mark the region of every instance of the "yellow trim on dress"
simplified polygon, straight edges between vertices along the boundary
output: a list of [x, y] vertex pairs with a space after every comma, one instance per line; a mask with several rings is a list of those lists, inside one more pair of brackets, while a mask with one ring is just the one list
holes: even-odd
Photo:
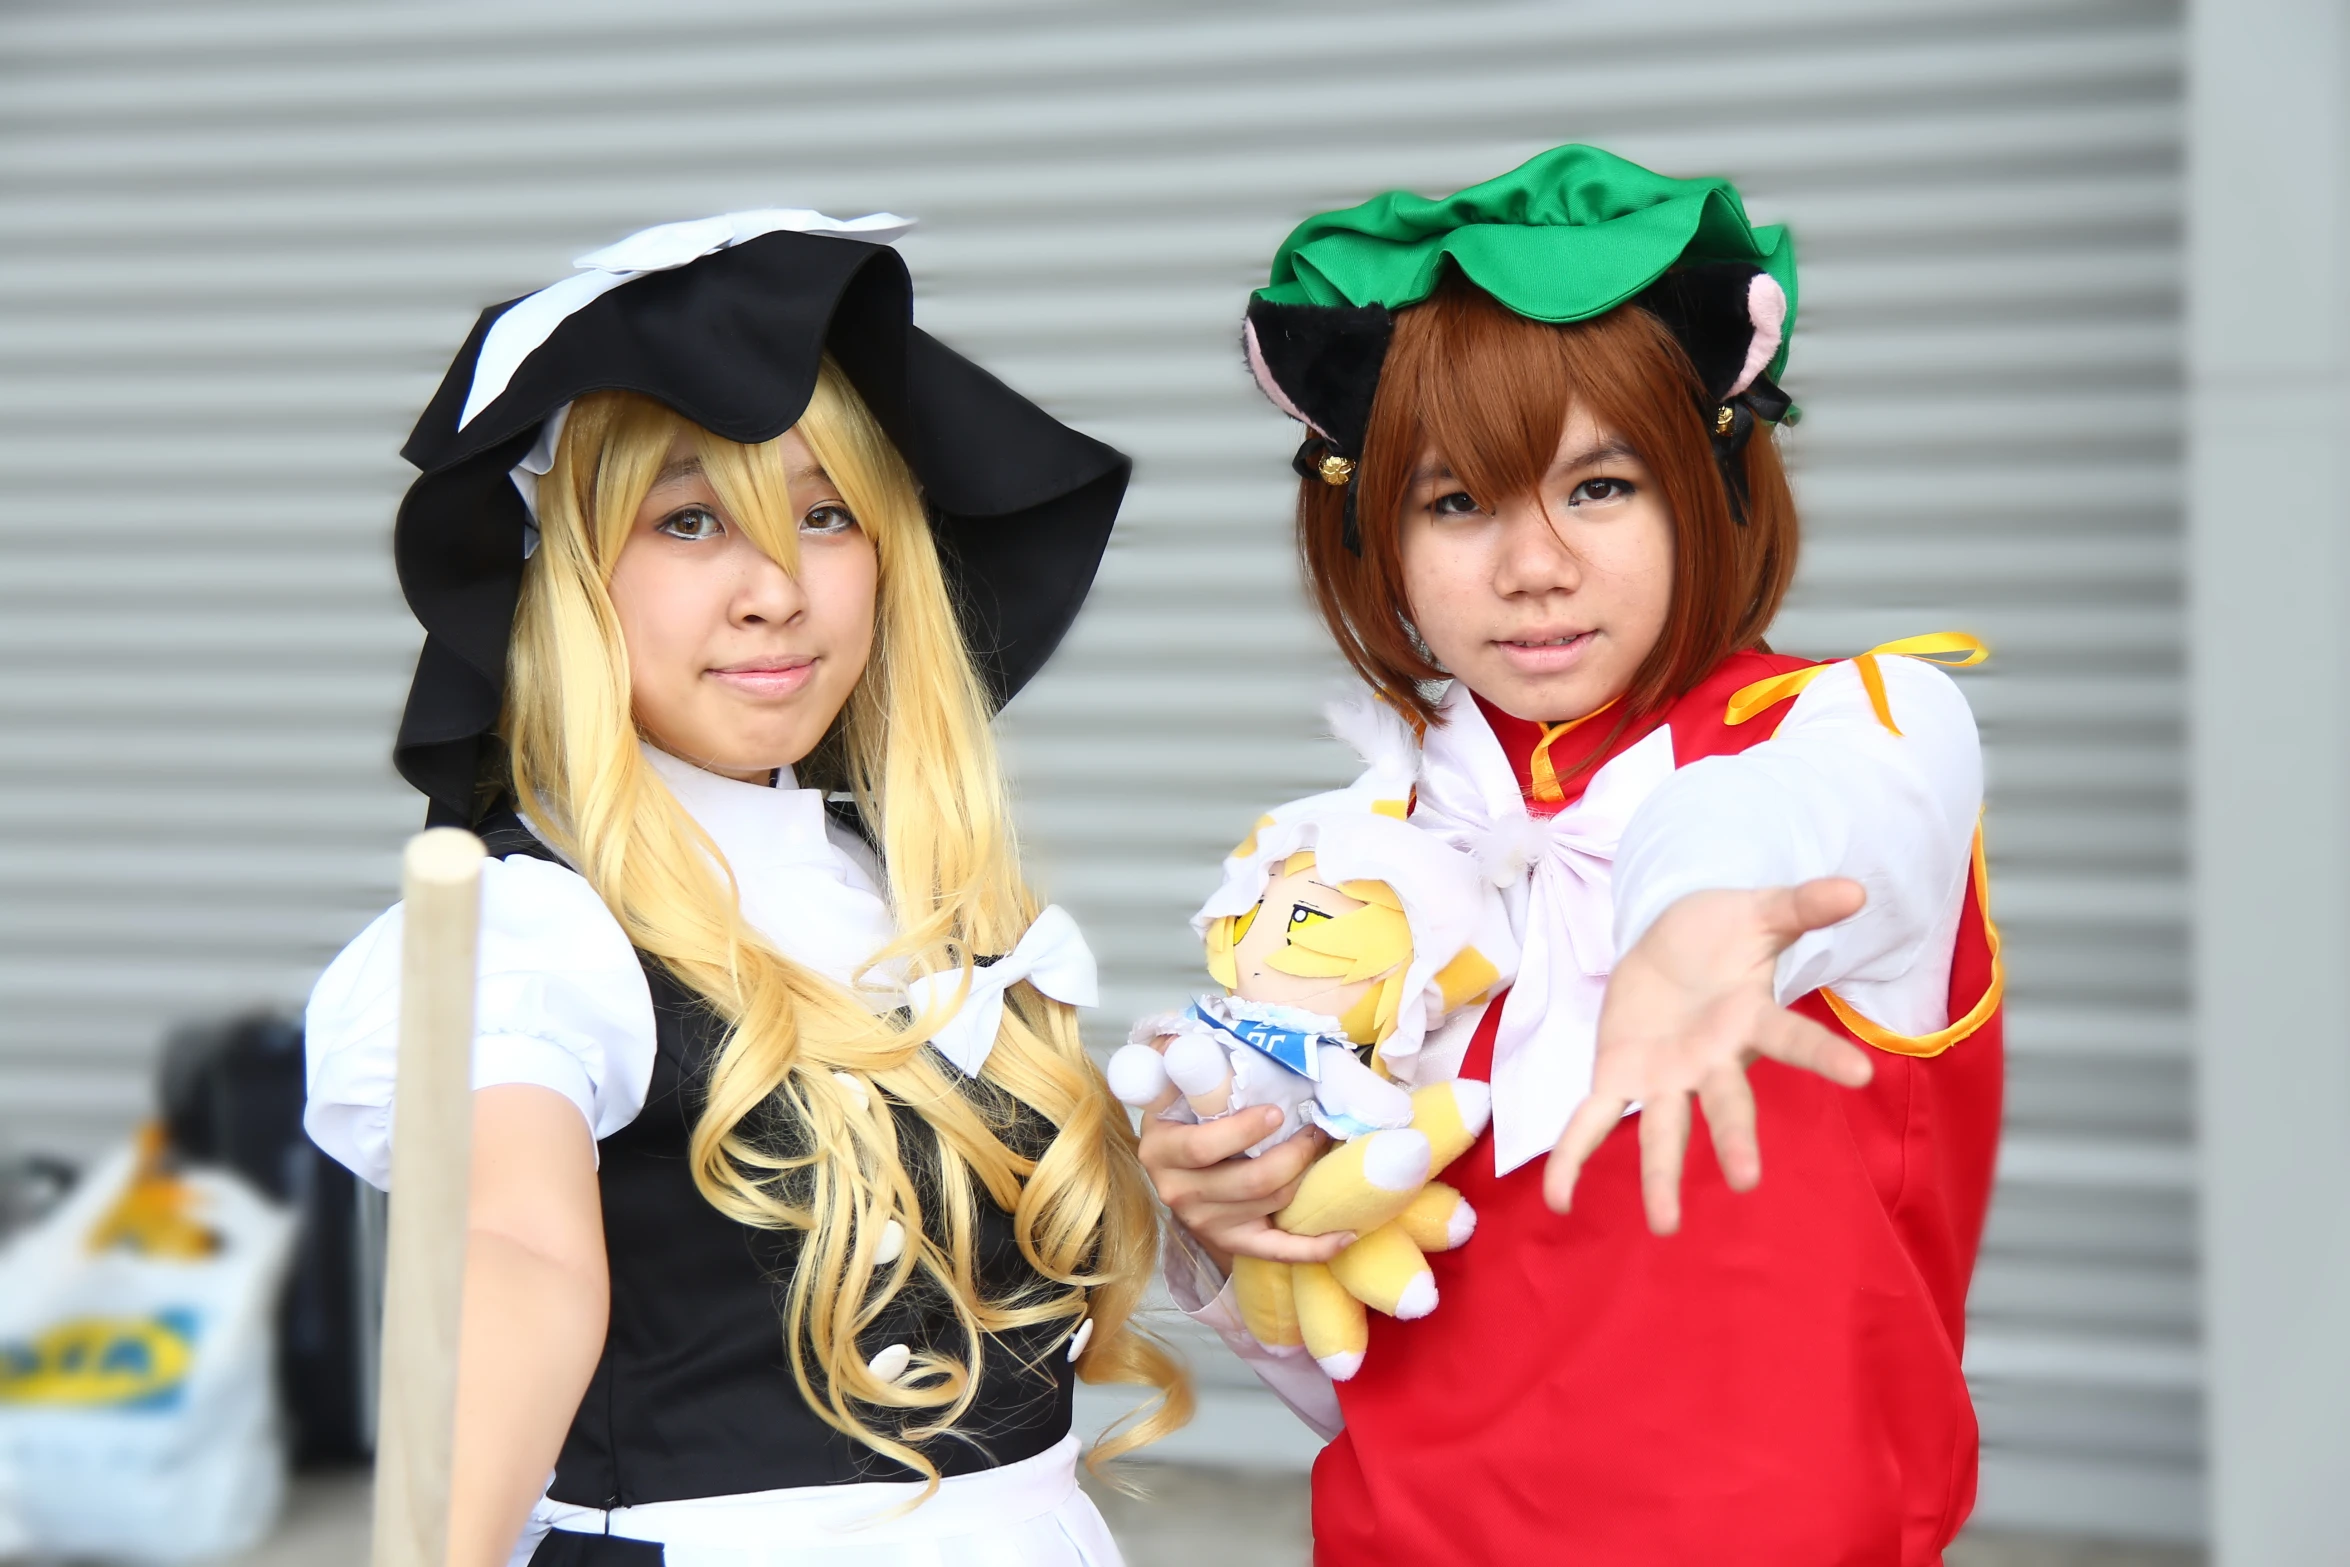
[[[1967, 634], [1946, 632], [1921, 635], [1882, 644], [1851, 659], [1880, 722], [1894, 735], [1902, 734], [1892, 715], [1878, 659], [1884, 656], [1916, 657], [1951, 668], [1968, 667], [1984, 662], [1989, 656], [1987, 647], [1978, 639]], [[1732, 695], [1725, 714], [1726, 723], [1735, 727], [1777, 703], [1797, 695], [1833, 664], [1818, 664], [1759, 681]]]
[[1973, 841], [1971, 881], [1991, 958], [1991, 976], [1982, 996], [1963, 1017], [1938, 1032], [1920, 1036], [1902, 1036], [1882, 1027], [1855, 1010], [1831, 989], [1823, 987], [1819, 993], [1839, 1022], [1865, 1043], [1890, 1053], [1919, 1058], [1936, 1057], [1980, 1030], [2002, 1003], [2005, 979], [2000, 937], [1989, 908], [1987, 867], [1982, 833], [1979, 826]]
[[1549, 755], [1549, 749], [1553, 742], [1611, 709], [1621, 700], [1620, 695], [1580, 718], [1566, 721], [1554, 726], [1546, 726], [1532, 753], [1529, 765], [1529, 779], [1532, 798], [1541, 803], [1561, 803], [1564, 799], [1564, 791]]
[[[1917, 1058], [1933, 1058], [1981, 1030], [2003, 1000], [2005, 979], [2000, 938], [1989, 909], [1987, 868], [1982, 831], [1979, 825], [1973, 840], [1970, 877], [1991, 958], [1991, 976], [1983, 994], [1965, 1016], [1935, 1033], [1919, 1036], [1899, 1035], [1868, 1019], [1826, 986], [1818, 992], [1837, 1020], [1858, 1039], [1882, 1051]], [[1986, 661], [1989, 649], [1978, 639], [1962, 633], [1933, 633], [1887, 642], [1854, 657], [1852, 661], [1878, 720], [1896, 737], [1902, 733], [1893, 716], [1878, 659], [1885, 656], [1916, 657], [1948, 667], [1969, 667]], [[1799, 694], [1832, 664], [1822, 663], [1769, 678], [1742, 688], [1731, 697], [1724, 718], [1728, 725], [1740, 725], [1778, 703]]]

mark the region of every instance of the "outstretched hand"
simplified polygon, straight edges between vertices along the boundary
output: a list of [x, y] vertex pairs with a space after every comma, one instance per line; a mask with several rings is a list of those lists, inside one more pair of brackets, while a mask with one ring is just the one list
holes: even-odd
[[1833, 877], [1790, 888], [1705, 891], [1676, 901], [1615, 966], [1598, 1023], [1593, 1091], [1570, 1120], [1545, 1170], [1545, 1200], [1554, 1211], [1567, 1212], [1581, 1168], [1631, 1106], [1638, 1105], [1643, 1199], [1651, 1231], [1668, 1235], [1679, 1228], [1681, 1179], [1694, 1095], [1704, 1114], [1726, 1182], [1734, 1191], [1750, 1190], [1761, 1180], [1755, 1104], [1744, 1070], [1756, 1056], [1767, 1056], [1855, 1088], [1869, 1082], [1872, 1070], [1866, 1052], [1821, 1026], [1778, 1006], [1773, 985], [1777, 956], [1808, 931], [1836, 924], [1858, 912], [1866, 899], [1861, 885]]

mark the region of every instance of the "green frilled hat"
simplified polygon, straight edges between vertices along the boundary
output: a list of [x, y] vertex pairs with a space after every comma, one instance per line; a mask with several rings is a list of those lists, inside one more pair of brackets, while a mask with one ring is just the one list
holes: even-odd
[[1542, 153], [1509, 173], [1438, 200], [1392, 190], [1359, 205], [1310, 217], [1291, 233], [1274, 257], [1269, 283], [1251, 296], [1243, 345], [1252, 374], [1271, 401], [1311, 430], [1296, 463], [1302, 475], [1348, 484], [1361, 450], [1395, 312], [1428, 298], [1450, 268], [1521, 316], [1545, 322], [1580, 322], [1629, 303], [1655, 313], [1687, 351], [1702, 388], [1697, 410], [1706, 418], [1735, 506], [1743, 514], [1736, 458], [1757, 423], [1788, 417], [1791, 406], [1776, 385], [1795, 313], [1796, 277], [1792, 242], [1784, 227], [1751, 225], [1736, 189], [1724, 179], [1670, 179], [1594, 147], [1567, 145]]

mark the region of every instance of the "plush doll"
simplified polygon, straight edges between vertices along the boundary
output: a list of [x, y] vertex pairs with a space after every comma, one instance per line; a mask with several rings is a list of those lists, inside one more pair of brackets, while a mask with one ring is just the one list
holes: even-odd
[[1180, 1091], [1166, 1116], [1206, 1120], [1268, 1103], [1285, 1112], [1280, 1127], [1246, 1151], [1253, 1157], [1314, 1123], [1337, 1139], [1274, 1221], [1294, 1235], [1354, 1233], [1358, 1238], [1327, 1264], [1290, 1264], [1240, 1257], [1233, 1272], [1236, 1301], [1251, 1332], [1273, 1349], [1301, 1346], [1340, 1381], [1358, 1370], [1367, 1341], [1367, 1308], [1408, 1319], [1433, 1311], [1438, 1293], [1424, 1254], [1461, 1244], [1475, 1227], [1469, 1205], [1433, 1177], [1474, 1142], [1491, 1112], [1485, 1084], [1452, 1080], [1441, 1036], [1446, 1018], [1501, 986], [1517, 959], [1498, 895], [1472, 859], [1405, 822], [1417, 760], [1413, 736], [1393, 711], [1367, 700], [1331, 709], [1332, 728], [1362, 753], [1368, 769], [1351, 787], [1291, 803], [1266, 816], [1226, 861], [1223, 883], [1195, 918], [1210, 973], [1226, 993], [1202, 998], [1181, 1016], [1146, 1019], [1110, 1064], [1112, 1090], [1139, 1107]]

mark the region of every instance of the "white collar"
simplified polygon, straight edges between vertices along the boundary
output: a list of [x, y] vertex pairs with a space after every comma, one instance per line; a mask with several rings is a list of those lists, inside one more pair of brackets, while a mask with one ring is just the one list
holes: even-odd
[[642, 755], [684, 809], [711, 838], [735, 879], [745, 920], [788, 957], [823, 972], [880, 1004], [897, 1005], [903, 980], [880, 972], [857, 977], [867, 961], [898, 934], [884, 894], [865, 864], [833, 835], [821, 791], [798, 788], [788, 768], [780, 770], [775, 786], [742, 782], [702, 769], [646, 744]]
[[1071, 1005], [1098, 1005], [1095, 961], [1070, 914], [1056, 906], [1043, 910], [1010, 954], [974, 971], [966, 987], [961, 970], [918, 978], [910, 987], [894, 964], [866, 972], [868, 960], [898, 934], [884, 896], [864, 867], [831, 830], [820, 791], [798, 789], [788, 769], [779, 769], [774, 787], [742, 782], [694, 766], [648, 745], [643, 754], [679, 802], [710, 836], [734, 874], [745, 919], [784, 954], [849, 986], [879, 1010], [905, 1003], [918, 1014], [946, 1011], [930, 1041], [968, 1076], [978, 1074], [997, 1040], [1007, 988], [1023, 981]]
[[[1023, 981], [1074, 1007], [1099, 1005], [1095, 961], [1072, 917], [1056, 905], [1043, 909], [1011, 952], [973, 971], [967, 987], [961, 969], [907, 981], [899, 964], [868, 965], [898, 934], [863, 841], [830, 823], [821, 791], [798, 789], [789, 767], [778, 770], [773, 786], [747, 783], [702, 769], [640, 741], [642, 755], [673, 796], [715, 844], [738, 890], [744, 920], [786, 957], [828, 976], [880, 1012], [906, 1005], [921, 1016], [946, 1009], [930, 1040], [967, 1075], [978, 1075], [999, 1034], [1005, 990]], [[521, 819], [544, 842], [545, 836], [526, 812]]]
[[642, 754], [676, 799], [718, 845], [739, 878], [782, 863], [837, 870], [846, 884], [880, 894], [870, 873], [838, 845], [822, 791], [799, 788], [791, 767], [778, 768], [773, 784], [747, 783], [704, 769], [641, 742]]

